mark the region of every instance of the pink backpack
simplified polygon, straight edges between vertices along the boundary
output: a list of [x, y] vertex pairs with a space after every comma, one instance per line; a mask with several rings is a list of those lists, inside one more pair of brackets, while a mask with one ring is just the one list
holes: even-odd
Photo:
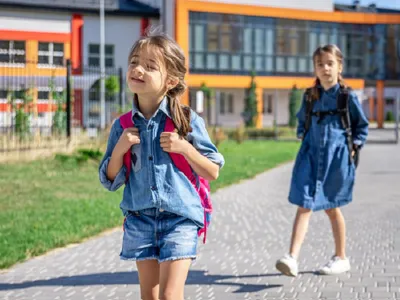
[[[169, 153], [170, 157], [175, 165], [188, 179], [192, 184], [199, 195], [201, 200], [201, 204], [204, 210], [204, 227], [198, 231], [198, 236], [204, 233], [203, 242], [204, 244], [206, 241], [207, 229], [211, 221], [212, 205], [210, 197], [210, 187], [208, 181], [201, 177], [196, 175], [192, 170], [189, 164], [186, 159], [182, 155], [175, 153]], [[132, 110], [119, 118], [121, 125], [123, 129], [134, 127], [134, 124], [132, 118]], [[131, 168], [131, 154], [130, 150], [126, 153], [125, 153], [123, 161], [126, 168], [126, 182], [128, 179], [130, 174]], [[167, 116], [164, 132], [172, 132], [175, 130], [175, 126], [172, 120]]]

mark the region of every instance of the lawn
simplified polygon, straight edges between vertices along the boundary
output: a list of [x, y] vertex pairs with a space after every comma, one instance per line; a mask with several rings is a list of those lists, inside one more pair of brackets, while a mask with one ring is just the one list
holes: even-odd
[[[112, 193], [107, 191], [99, 184], [97, 172], [98, 161], [94, 160], [80, 161], [76, 159], [61, 157], [61, 159], [54, 159], [38, 160], [30, 163], [8, 164], [0, 165], [0, 269], [6, 268], [25, 259], [42, 254], [51, 249], [80, 241], [110, 228], [121, 225], [122, 217], [119, 208], [119, 203], [122, 196], [122, 187], [119, 191]], [[224, 155], [226, 162], [225, 166], [221, 171], [220, 178], [211, 184], [213, 191], [241, 180], [252, 177], [259, 173], [274, 167], [282, 163], [293, 159], [299, 147], [299, 143], [289, 142], [259, 141], [247, 141], [240, 145], [234, 142], [228, 141], [220, 145], [220, 152]]]

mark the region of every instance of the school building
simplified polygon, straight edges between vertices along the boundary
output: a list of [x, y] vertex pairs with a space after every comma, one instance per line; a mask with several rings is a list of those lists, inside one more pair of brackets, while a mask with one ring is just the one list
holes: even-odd
[[[330, 0], [229, 0], [176, 0], [174, 8], [166, 6], [166, 21], [168, 32], [175, 37], [189, 58], [188, 64], [190, 69], [187, 79], [191, 91], [185, 96], [184, 101], [195, 108], [195, 93], [203, 83], [221, 92], [221, 103], [216, 113], [214, 104], [211, 108], [213, 118], [218, 112], [220, 123], [225, 126], [237, 126], [241, 120], [241, 113], [244, 107], [245, 90], [251, 85], [249, 74], [253, 69], [256, 73], [258, 111], [257, 126], [272, 126], [274, 110], [278, 109], [278, 124], [288, 123], [288, 101], [290, 89], [295, 85], [300, 88], [305, 88], [313, 84], [314, 80], [312, 58], [313, 51], [320, 45], [330, 43], [337, 44], [345, 56], [344, 79], [357, 93], [369, 118], [377, 121], [381, 127], [387, 111], [393, 109], [394, 97], [400, 90], [400, 11], [380, 8], [373, 4], [367, 7], [360, 6], [358, 0], [352, 5], [339, 5]], [[273, 107], [275, 94], [278, 98], [278, 107]]]
[[[210, 125], [215, 124], [218, 115], [219, 126], [234, 127], [241, 123], [246, 91], [250, 84], [250, 72], [254, 70], [256, 74], [258, 108], [257, 127], [272, 126], [276, 113], [278, 124], [286, 124], [288, 120], [288, 105], [290, 89], [295, 85], [299, 88], [305, 88], [313, 84], [315, 78], [313, 74], [312, 53], [321, 44], [333, 43], [338, 45], [345, 56], [344, 79], [357, 92], [367, 115], [381, 127], [387, 112], [393, 110], [395, 97], [400, 91], [400, 11], [381, 8], [372, 4], [367, 7], [360, 6], [356, 0], [353, 5], [341, 5], [329, 0], [111, 0], [105, 0], [105, 57], [106, 68], [121, 68], [126, 71], [128, 52], [133, 42], [152, 24], [163, 24], [166, 31], [181, 45], [188, 59], [189, 72], [187, 76], [189, 90], [181, 101], [196, 108], [196, 93], [203, 84], [220, 92], [219, 108], [213, 101], [204, 111], [204, 116], [211, 116]], [[99, 1], [85, 0], [80, 1], [62, 0], [0, 0], [0, 125], [11, 122], [10, 106], [7, 99], [10, 88], [18, 90], [33, 82], [32, 94], [36, 107], [37, 124], [50, 126], [54, 107], [50, 98], [48, 77], [58, 76], [58, 90], [65, 89], [66, 59], [71, 59], [73, 75], [93, 85], [98, 78], [85, 79], [85, 70], [89, 67], [99, 67], [100, 49]], [[98, 99], [90, 99], [89, 89], [74, 89], [74, 120], [84, 127], [99, 123], [99, 112], [90, 109], [98, 109]], [[35, 78], [35, 82], [25, 80], [30, 77]]]
[[[85, 0], [76, 1], [66, 0], [12, 0], [0, 0], [0, 127], [6, 128], [11, 125], [13, 113], [8, 99], [10, 91], [17, 91], [16, 102], [21, 101], [18, 97], [18, 91], [28, 88], [33, 102], [35, 118], [31, 124], [40, 127], [51, 127], [52, 119], [56, 104], [51, 98], [50, 87], [52, 79], [55, 86], [52, 90], [61, 91], [66, 88], [66, 60], [70, 58], [72, 65], [72, 72], [75, 80], [73, 121], [79, 125], [85, 127], [90, 123], [99, 124], [99, 98], [91, 99], [89, 95], [90, 86], [100, 79], [100, 32], [99, 1]], [[126, 70], [128, 53], [134, 41], [142, 35], [147, 27], [153, 23], [157, 23], [159, 18], [159, 9], [134, 0], [105, 0], [105, 63], [106, 71], [115, 70], [120, 67]]]

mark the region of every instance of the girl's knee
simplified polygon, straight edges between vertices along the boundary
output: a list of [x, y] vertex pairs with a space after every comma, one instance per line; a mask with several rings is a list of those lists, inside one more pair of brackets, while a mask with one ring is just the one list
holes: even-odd
[[[168, 289], [164, 291], [160, 294], [160, 300], [178, 300], [180, 299], [180, 295], [179, 297], [176, 292], [170, 289], [169, 291]], [[181, 299], [183, 300], [183, 298]]]
[[141, 297], [141, 299], [144, 300], [159, 300], [159, 299], [158, 295], [154, 295], [150, 293], [148, 294], [143, 294], [142, 292]]
[[302, 207], [298, 207], [298, 211], [296, 211], [300, 214], [304, 214], [311, 213], [311, 209], [304, 208]]
[[326, 209], [325, 212], [328, 216], [328, 217], [332, 218], [336, 218], [340, 213], [340, 209], [338, 208], [334, 208], [330, 209]]

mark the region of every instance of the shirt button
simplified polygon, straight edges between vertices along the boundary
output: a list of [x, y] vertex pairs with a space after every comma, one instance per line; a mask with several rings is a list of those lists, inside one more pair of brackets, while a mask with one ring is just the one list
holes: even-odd
[[148, 160], [149, 159], [151, 162], [153, 160], [153, 156], [149, 156]]
[[148, 128], [151, 130], [153, 129], [153, 125], [151, 123], [151, 126], [150, 124]]
[[151, 186], [151, 190], [155, 191], [157, 189], [156, 186]]

